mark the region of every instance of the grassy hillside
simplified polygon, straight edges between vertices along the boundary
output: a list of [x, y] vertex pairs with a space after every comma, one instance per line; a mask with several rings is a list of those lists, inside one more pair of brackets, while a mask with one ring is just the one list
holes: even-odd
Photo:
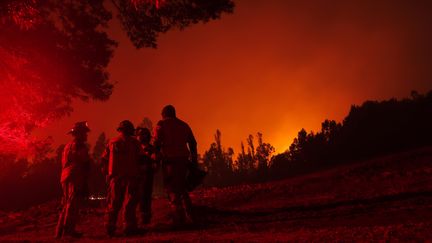
[[[197, 224], [181, 231], [171, 231], [168, 226], [169, 218], [169, 206], [164, 198], [154, 199], [154, 222], [148, 229], [147, 234], [128, 240], [171, 241], [231, 241], [283, 241], [287, 240], [314, 241], [345, 239], [366, 241], [375, 240], [419, 240], [432, 239], [432, 163], [432, 146], [373, 159], [325, 171], [270, 183], [236, 186], [232, 187], [203, 189], [196, 191], [192, 196], [199, 216]], [[0, 240], [37, 240], [48, 241], [52, 239], [57, 215], [57, 203], [53, 202], [21, 212], [0, 214]], [[103, 207], [94, 207], [84, 211], [83, 219], [79, 228], [87, 234], [83, 240], [118, 241], [124, 240], [122, 237], [111, 239], [105, 237], [103, 229]]]

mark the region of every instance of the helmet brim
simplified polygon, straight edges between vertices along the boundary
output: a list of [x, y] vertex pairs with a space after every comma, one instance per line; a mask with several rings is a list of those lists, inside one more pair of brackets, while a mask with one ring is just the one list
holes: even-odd
[[76, 134], [83, 133], [87, 133], [91, 131], [88, 127], [84, 127], [82, 128], [76, 129], [72, 129], [66, 134]]

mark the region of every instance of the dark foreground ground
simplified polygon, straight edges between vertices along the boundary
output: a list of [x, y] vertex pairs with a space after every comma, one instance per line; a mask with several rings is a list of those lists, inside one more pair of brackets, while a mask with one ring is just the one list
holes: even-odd
[[[147, 233], [136, 237], [118, 237], [110, 239], [104, 235], [102, 207], [94, 207], [85, 211], [79, 228], [86, 236], [79, 241], [156, 241], [196, 242], [233, 241], [262, 242], [277, 241], [334, 241], [338, 240], [359, 241], [382, 241], [393, 240], [406, 242], [432, 240], [432, 148], [425, 148], [378, 158], [353, 165], [341, 167], [327, 171], [265, 184], [239, 186], [220, 189], [199, 190], [192, 195], [195, 203], [199, 222], [187, 229], [174, 231], [168, 227], [169, 218], [167, 201], [162, 198], [154, 200], [154, 221], [147, 229]], [[54, 228], [56, 223], [58, 208], [57, 203], [53, 202], [24, 211], [15, 213], [0, 213], [0, 241], [53, 241]]]

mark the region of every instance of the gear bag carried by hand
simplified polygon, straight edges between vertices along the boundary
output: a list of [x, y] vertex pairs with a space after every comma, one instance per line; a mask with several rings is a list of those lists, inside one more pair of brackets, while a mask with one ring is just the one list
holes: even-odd
[[186, 180], [186, 186], [188, 191], [190, 192], [194, 190], [197, 187], [202, 184], [207, 174], [208, 173], [200, 168], [199, 168], [198, 164], [194, 163], [190, 163], [188, 167], [188, 174]]

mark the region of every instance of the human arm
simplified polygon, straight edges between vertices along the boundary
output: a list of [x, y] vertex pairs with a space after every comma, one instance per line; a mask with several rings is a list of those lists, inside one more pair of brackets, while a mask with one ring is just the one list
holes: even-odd
[[102, 172], [102, 174], [107, 175], [108, 175], [109, 171], [108, 170], [110, 153], [110, 149], [109, 144], [107, 144], [99, 162], [100, 168]]
[[188, 136], [188, 140], [187, 141], [190, 153], [191, 161], [192, 164], [197, 165], [198, 163], [198, 162], [197, 143], [195, 138], [191, 129], [189, 128]]

